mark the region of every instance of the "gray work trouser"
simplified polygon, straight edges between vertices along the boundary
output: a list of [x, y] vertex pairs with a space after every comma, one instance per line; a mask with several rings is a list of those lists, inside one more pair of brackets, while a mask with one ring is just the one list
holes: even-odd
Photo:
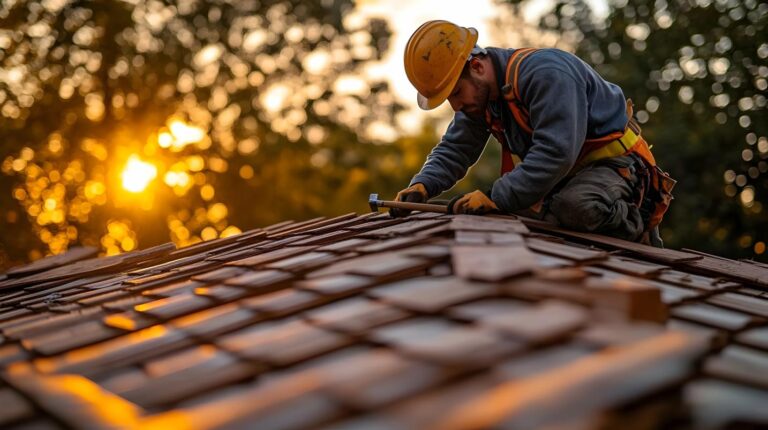
[[[638, 206], [634, 203], [635, 190], [638, 185], [639, 180], [635, 173], [635, 159], [630, 156], [622, 156], [596, 162], [582, 169], [545, 199], [545, 210], [539, 217], [569, 229], [596, 233], [615, 237], [631, 241], [639, 241], [644, 231], [644, 223]], [[630, 178], [623, 178], [616, 170], [622, 167], [629, 168]]]

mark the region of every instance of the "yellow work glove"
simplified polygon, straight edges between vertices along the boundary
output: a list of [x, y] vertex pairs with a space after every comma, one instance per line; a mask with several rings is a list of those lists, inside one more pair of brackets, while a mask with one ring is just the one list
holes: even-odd
[[[428, 198], [428, 194], [423, 184], [419, 183], [415, 183], [407, 188], [400, 191], [396, 196], [395, 201], [419, 203], [425, 203]], [[390, 208], [389, 212], [391, 217], [404, 217], [409, 215], [411, 211], [406, 209], [398, 208]]]
[[499, 210], [495, 203], [484, 193], [478, 189], [474, 191], [463, 195], [455, 196], [448, 205], [448, 212], [454, 214], [463, 214], [480, 215], [494, 211], [498, 212]]

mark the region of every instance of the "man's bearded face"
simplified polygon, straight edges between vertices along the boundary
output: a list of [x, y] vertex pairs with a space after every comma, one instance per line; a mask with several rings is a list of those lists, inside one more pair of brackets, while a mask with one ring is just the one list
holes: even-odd
[[456, 112], [461, 111], [469, 117], [475, 120], [483, 120], [489, 99], [490, 88], [487, 83], [470, 72], [467, 76], [463, 76], [458, 80], [453, 92], [448, 98], [449, 103]]

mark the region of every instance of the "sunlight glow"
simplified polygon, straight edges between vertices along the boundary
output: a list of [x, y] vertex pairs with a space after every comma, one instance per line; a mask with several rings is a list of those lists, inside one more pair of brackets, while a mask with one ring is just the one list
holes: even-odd
[[[169, 127], [174, 139], [169, 145], [172, 150], [180, 150], [187, 145], [198, 142], [204, 139], [205, 135], [204, 130], [198, 127], [192, 126], [178, 120], [174, 120], [170, 122]], [[162, 138], [165, 142], [168, 139], [162, 136]]]
[[121, 175], [123, 188], [130, 192], [137, 193], [141, 192], [146, 189], [149, 184], [157, 175], [157, 169], [153, 164], [142, 161], [136, 154], [130, 156], [126, 165]]

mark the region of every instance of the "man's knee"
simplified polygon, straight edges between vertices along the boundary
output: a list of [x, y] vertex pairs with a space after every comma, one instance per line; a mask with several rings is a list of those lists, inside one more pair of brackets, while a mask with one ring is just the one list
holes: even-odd
[[549, 209], [552, 214], [562, 226], [572, 229], [592, 231], [603, 223], [611, 215], [611, 210], [599, 196], [594, 193], [566, 190], [553, 196]]
[[638, 240], [644, 230], [642, 219], [636, 206], [630, 202], [620, 199], [612, 200], [604, 190], [594, 189], [590, 187], [576, 187], [564, 190], [554, 196], [550, 202], [549, 211], [563, 227], [575, 230], [605, 234], [632, 241]]

